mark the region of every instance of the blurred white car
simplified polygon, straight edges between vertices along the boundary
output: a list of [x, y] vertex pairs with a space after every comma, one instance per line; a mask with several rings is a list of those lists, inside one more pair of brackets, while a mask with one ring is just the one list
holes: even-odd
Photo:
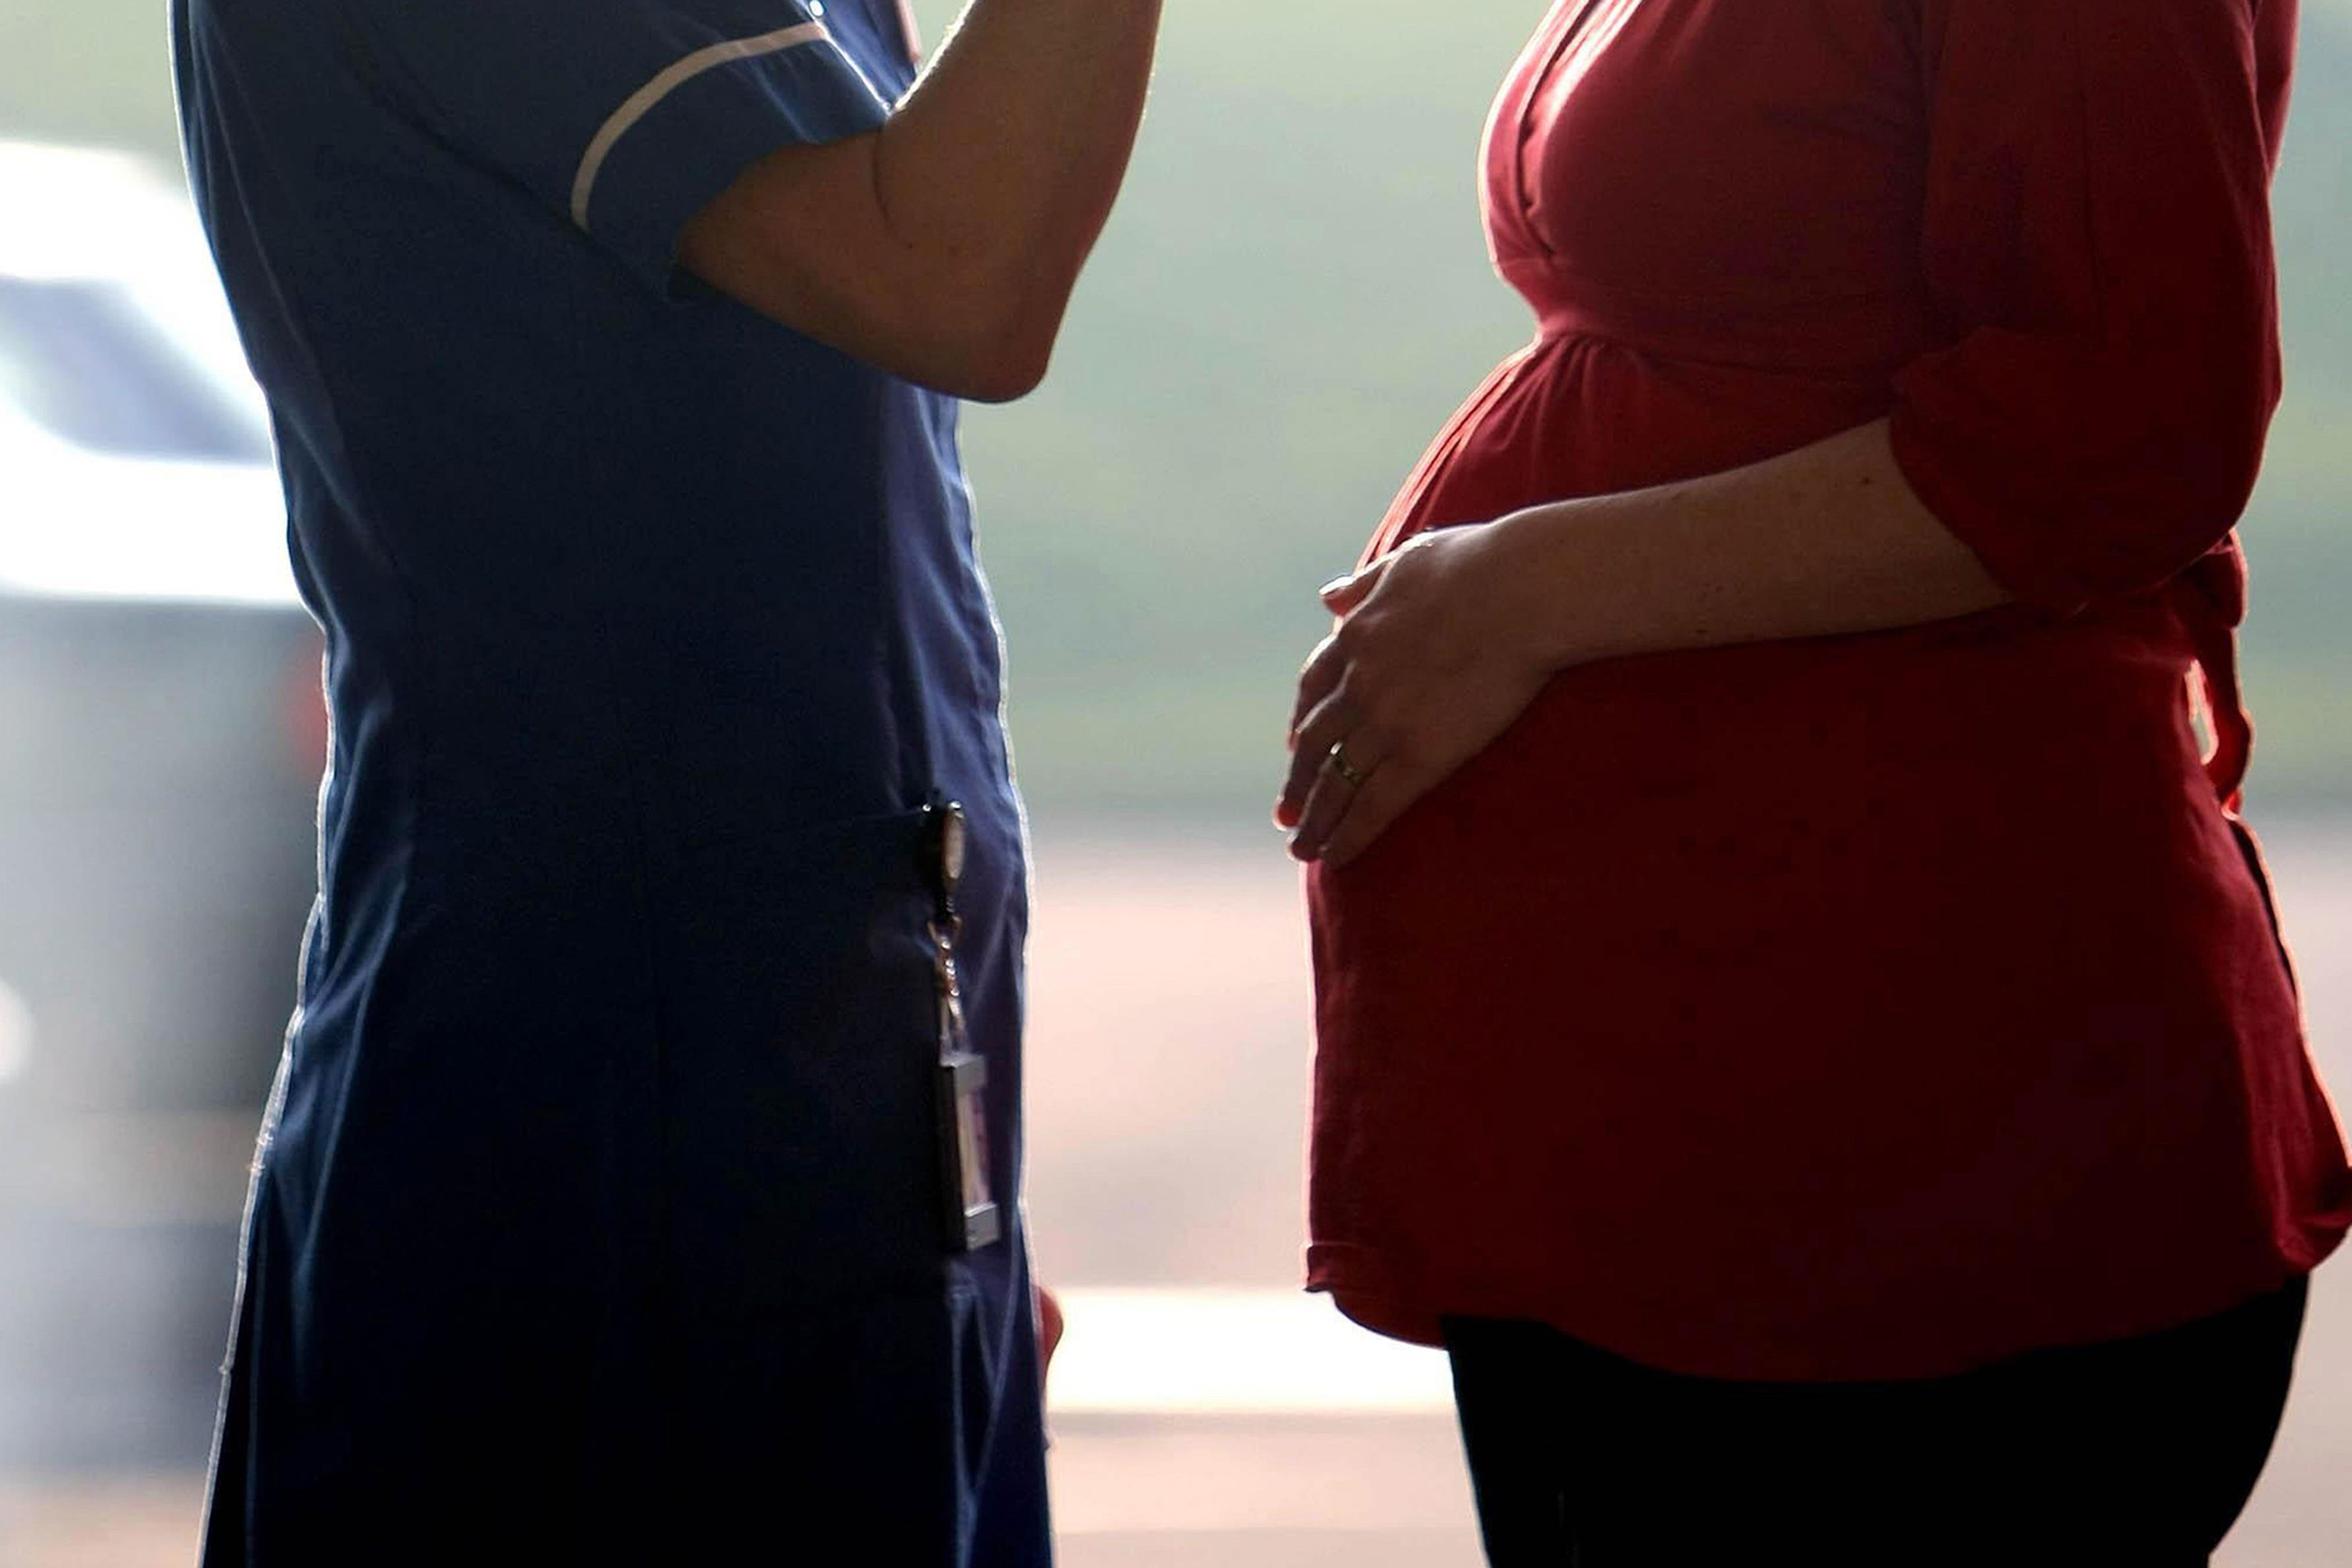
[[319, 631], [296, 597], [264, 403], [247, 373], [198, 225], [176, 182], [124, 155], [0, 142], [0, 1463], [201, 1459], [215, 1369], [226, 1341], [241, 1174], [291, 1002], [299, 934], [314, 886], [314, 800], [326, 727], [318, 693]]

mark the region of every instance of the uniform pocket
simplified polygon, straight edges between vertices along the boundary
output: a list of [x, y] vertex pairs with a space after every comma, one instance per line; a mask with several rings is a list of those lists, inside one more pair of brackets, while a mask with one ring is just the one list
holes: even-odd
[[683, 863], [659, 946], [660, 1019], [657, 1072], [661, 1231], [670, 1296], [692, 1317], [820, 1301], [920, 1278], [935, 1280], [944, 1248], [934, 1092], [937, 1047], [922, 811], [862, 819], [730, 846]]

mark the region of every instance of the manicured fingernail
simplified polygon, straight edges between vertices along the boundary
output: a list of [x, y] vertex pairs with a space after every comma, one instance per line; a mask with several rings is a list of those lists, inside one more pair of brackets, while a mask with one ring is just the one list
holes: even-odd
[[1344, 574], [1324, 584], [1318, 591], [1318, 597], [1328, 599], [1347, 588], [1353, 580], [1352, 574]]

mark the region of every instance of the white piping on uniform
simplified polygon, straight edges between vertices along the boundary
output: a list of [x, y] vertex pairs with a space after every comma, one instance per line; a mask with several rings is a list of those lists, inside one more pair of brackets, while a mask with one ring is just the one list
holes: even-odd
[[829, 32], [822, 23], [807, 22], [753, 37], [711, 45], [681, 58], [652, 78], [613, 113], [590, 141], [577, 173], [572, 193], [571, 214], [575, 225], [585, 230], [594, 185], [604, 162], [622, 137], [667, 97], [691, 79], [718, 67], [829, 39]]

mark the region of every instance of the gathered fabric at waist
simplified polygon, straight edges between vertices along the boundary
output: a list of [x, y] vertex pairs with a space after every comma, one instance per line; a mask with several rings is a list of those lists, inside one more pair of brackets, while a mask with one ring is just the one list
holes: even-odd
[[1621, 329], [1594, 332], [1585, 313], [1565, 310], [1543, 321], [1540, 335], [1496, 369], [1439, 433], [1396, 497], [1367, 549], [1368, 558], [1391, 549], [1427, 528], [1488, 520], [1531, 506], [1643, 488], [1723, 472], [1783, 454], [1884, 416], [1892, 403], [1889, 376], [1877, 364], [1816, 369], [1708, 359], [1679, 352], [1663, 337], [1640, 342]]
[[1777, 296], [1766, 303], [1736, 297], [1706, 299], [1577, 280], [1572, 291], [1565, 287], [1556, 260], [1505, 257], [1497, 263], [1498, 272], [1532, 303], [1541, 340], [1586, 339], [1619, 344], [1657, 360], [1746, 370], [1769, 375], [1797, 373], [1884, 379], [1927, 345], [1925, 302], [1906, 294], [1885, 293], [1804, 301]]

